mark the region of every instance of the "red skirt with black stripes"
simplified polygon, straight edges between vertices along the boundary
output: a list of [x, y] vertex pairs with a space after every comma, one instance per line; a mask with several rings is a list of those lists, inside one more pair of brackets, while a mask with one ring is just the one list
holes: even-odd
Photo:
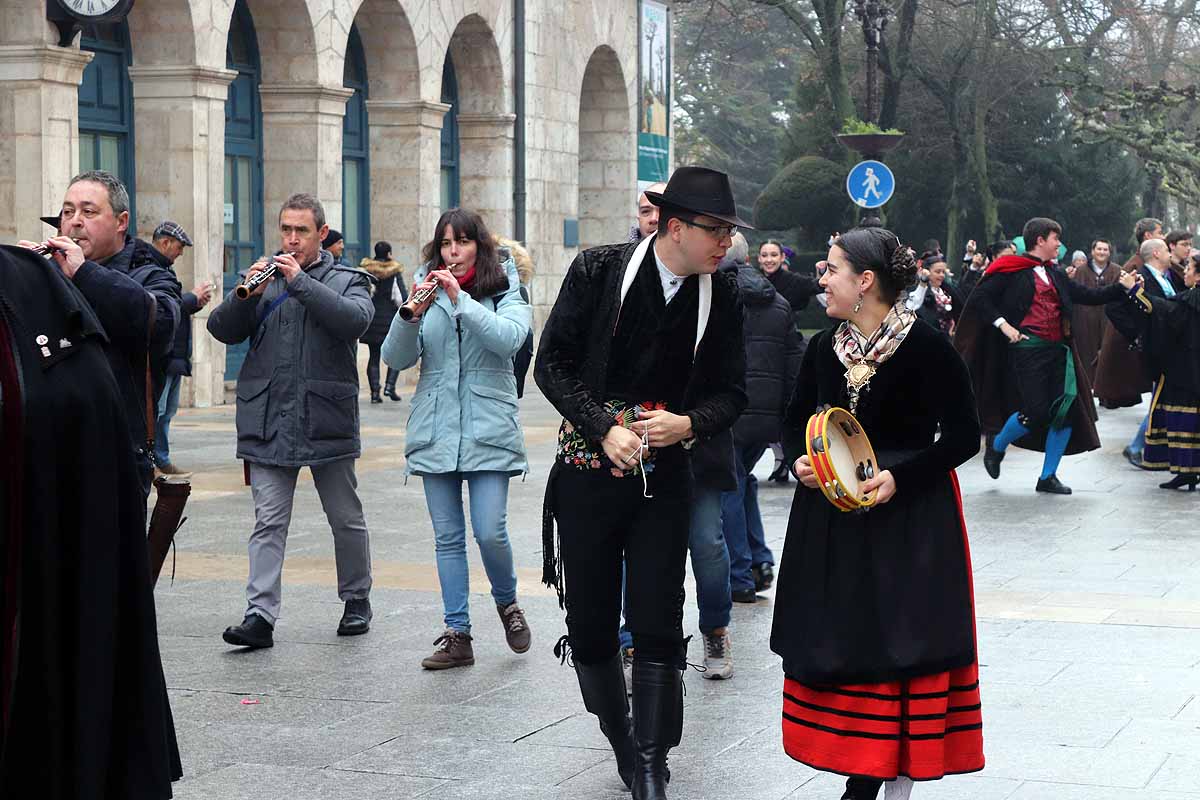
[[818, 770], [890, 780], [902, 775], [915, 780], [933, 780], [947, 775], [978, 771], [984, 767], [981, 706], [977, 663], [961, 668], [902, 681], [839, 686], [810, 686], [786, 677], [784, 689], [783, 728], [784, 750], [793, 758]]

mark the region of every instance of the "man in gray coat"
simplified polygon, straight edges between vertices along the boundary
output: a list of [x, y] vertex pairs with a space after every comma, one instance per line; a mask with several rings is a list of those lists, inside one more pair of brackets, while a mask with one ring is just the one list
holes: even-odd
[[[340, 598], [346, 603], [338, 635], [359, 635], [369, 630], [371, 574], [368, 532], [357, 490], [354, 462], [360, 453], [356, 342], [371, 322], [374, 311], [369, 292], [371, 277], [358, 269], [337, 265], [320, 244], [328, 232], [323, 206], [310, 194], [295, 194], [285, 202], [278, 217], [282, 252], [274, 257], [277, 273], [243, 300], [232, 291], [209, 317], [208, 331], [226, 345], [250, 340], [250, 348], [237, 382], [237, 456], [246, 462], [257, 518], [249, 544], [248, 607], [242, 624], [228, 628], [222, 636], [227, 643], [253, 648], [271, 646], [281, 601], [281, 571], [299, 468], [308, 465], [333, 534]], [[263, 257], [247, 271], [246, 280], [268, 268], [270, 261]]]

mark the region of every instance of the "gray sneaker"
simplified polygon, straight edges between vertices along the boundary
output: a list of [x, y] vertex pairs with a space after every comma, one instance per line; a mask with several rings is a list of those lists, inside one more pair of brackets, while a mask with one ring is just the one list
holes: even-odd
[[722, 680], [730, 678], [733, 673], [730, 638], [727, 632], [723, 634], [709, 633], [703, 634], [705, 652], [704, 661], [705, 671], [701, 673], [703, 678], [710, 680]]
[[431, 655], [422, 660], [421, 664], [423, 668], [431, 670], [441, 670], [464, 666], [474, 665], [475, 661], [473, 655], [472, 638], [469, 634], [451, 629], [447, 629], [435, 642], [436, 648]]

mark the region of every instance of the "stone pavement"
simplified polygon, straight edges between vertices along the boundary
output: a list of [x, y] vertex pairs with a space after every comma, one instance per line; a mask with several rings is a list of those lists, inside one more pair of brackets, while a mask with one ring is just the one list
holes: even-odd
[[[555, 597], [540, 584], [540, 510], [558, 419], [545, 400], [533, 393], [521, 403], [532, 472], [511, 484], [509, 524], [535, 646], [523, 657], [508, 651], [472, 544], [476, 666], [435, 674], [418, 667], [442, 628], [431, 530], [419, 478], [404, 482], [402, 452], [408, 402], [361, 406], [366, 451], [359, 465], [360, 489], [373, 539], [375, 617], [370, 635], [342, 640], [333, 634], [340, 615], [329, 531], [309, 479], [298, 490], [285, 575], [283, 612], [271, 650], [244, 653], [226, 647], [219, 633], [242, 617], [246, 538], [254, 513], [234, 451], [232, 407], [181, 411], [172, 428], [173, 461], [197, 471], [172, 585], [169, 563], [157, 591], [162, 651], [186, 773], [175, 794], [185, 800], [360, 798], [599, 800], [627, 798], [593, 717], [584, 712], [571, 669], [560, 666], [550, 647], [565, 630]], [[997, 483], [988, 479], [978, 458], [960, 470], [975, 567], [987, 768], [981, 773], [917, 786], [914, 797], [1031, 800], [1139, 800], [1200, 797], [1200, 495], [1159, 491], [1162, 476], [1133, 470], [1118, 454], [1144, 412], [1142, 408], [1101, 412], [1102, 451], [1067, 459], [1059, 474], [1077, 491], [1070, 499], [1033, 494], [1041, 455], [1013, 450]], [[735, 605], [732, 626], [736, 672], [729, 682], [710, 682], [688, 672], [684, 744], [672, 753], [671, 797], [686, 800], [838, 799], [842, 781], [790, 761], [780, 746], [780, 666], [768, 647], [772, 609], [770, 592], [755, 606]], [[780, 555], [792, 490], [764, 484], [761, 496], [769, 544]], [[698, 634], [690, 584], [686, 628]], [[703, 658], [697, 640], [690, 658]]]

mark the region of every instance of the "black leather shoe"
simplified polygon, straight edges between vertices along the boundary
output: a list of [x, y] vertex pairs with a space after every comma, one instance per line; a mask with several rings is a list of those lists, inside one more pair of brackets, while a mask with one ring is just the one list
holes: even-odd
[[790, 481], [790, 476], [787, 464], [782, 463], [773, 470], [768, 479], [770, 481], [782, 484], [786, 484]]
[[755, 590], [751, 590], [733, 590], [731, 593], [731, 598], [734, 602], [748, 604], [753, 604], [757, 602], [757, 595]]
[[248, 614], [240, 625], [227, 627], [222, 636], [223, 640], [229, 644], [254, 649], [273, 647], [273, 626], [266, 620], [258, 614]]
[[769, 562], [761, 562], [763, 563], [752, 566], [752, 573], [754, 578], [756, 591], [765, 591], [770, 589], [773, 583], [774, 579], [773, 565]]
[[1200, 476], [1179, 474], [1169, 481], [1158, 485], [1163, 489], [1178, 490], [1195, 491], [1200, 480]]
[[348, 600], [345, 605], [345, 610], [338, 627], [337, 632], [338, 636], [351, 636], [364, 634], [369, 631], [369, 623], [372, 617], [372, 611], [368, 598]]
[[383, 403], [379, 390], [376, 389], [371, 391], [370, 400], [371, 404], [379, 404]]
[[994, 436], [989, 435], [986, 440], [986, 447], [983, 462], [988, 475], [993, 479], [998, 479], [1000, 472], [1000, 466], [1006, 453], [998, 451], [993, 448]]
[[840, 800], [876, 800], [882, 785], [882, 780], [858, 777], [849, 777], [846, 782], [846, 791]]
[[386, 386], [385, 392], [386, 396], [393, 401], [401, 401], [402, 397], [396, 393], [395, 386]]
[[1144, 470], [1148, 470], [1144, 462], [1142, 453], [1134, 450], [1128, 446], [1123, 449], [1123, 455], [1128, 462], [1135, 467]]
[[1061, 483], [1055, 474], [1047, 478], [1039, 478], [1036, 487], [1036, 491], [1040, 492], [1064, 495], [1072, 495], [1071, 488]]

